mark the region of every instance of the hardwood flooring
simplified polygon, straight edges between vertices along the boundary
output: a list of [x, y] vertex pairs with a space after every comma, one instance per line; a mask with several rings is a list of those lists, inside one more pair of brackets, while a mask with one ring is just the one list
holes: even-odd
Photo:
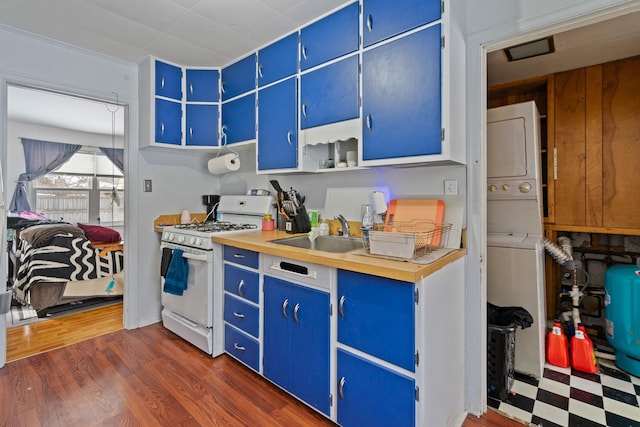
[[119, 303], [78, 313], [27, 325], [7, 329], [7, 361], [12, 361], [75, 343], [101, 335], [123, 329], [123, 304]]
[[[102, 331], [100, 336], [72, 344], [62, 339], [63, 347], [7, 363], [0, 371], [0, 426], [63, 426], [68, 427], [92, 425], [111, 426], [334, 426], [334, 424], [225, 354], [213, 359], [165, 329], [159, 323], [135, 330]], [[482, 417], [468, 416], [463, 427], [522, 427], [517, 423], [490, 411]], [[100, 327], [95, 324], [97, 313], [79, 313], [85, 324], [93, 323], [94, 332], [100, 334]], [[72, 328], [68, 326], [57, 335], [73, 334]], [[37, 345], [45, 350], [47, 345]]]

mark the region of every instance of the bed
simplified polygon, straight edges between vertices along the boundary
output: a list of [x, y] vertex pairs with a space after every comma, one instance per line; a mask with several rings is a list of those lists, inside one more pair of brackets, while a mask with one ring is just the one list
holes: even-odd
[[[10, 258], [12, 274], [12, 287], [15, 300], [20, 304], [33, 306], [39, 317], [46, 317], [50, 307], [98, 298], [110, 298], [122, 296], [124, 288], [124, 252], [122, 243], [116, 231], [105, 227], [38, 220], [8, 223], [8, 229], [13, 230]], [[100, 236], [111, 234], [110, 241], [96, 241], [96, 236]], [[118, 241], [114, 237], [114, 231], [117, 235]]]

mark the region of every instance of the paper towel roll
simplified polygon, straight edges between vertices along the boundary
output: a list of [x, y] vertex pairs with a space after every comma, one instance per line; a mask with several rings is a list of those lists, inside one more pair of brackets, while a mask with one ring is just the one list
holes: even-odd
[[233, 153], [229, 153], [209, 160], [208, 165], [208, 169], [211, 174], [216, 175], [222, 174], [233, 171], [237, 171], [240, 167], [240, 160], [237, 154]]

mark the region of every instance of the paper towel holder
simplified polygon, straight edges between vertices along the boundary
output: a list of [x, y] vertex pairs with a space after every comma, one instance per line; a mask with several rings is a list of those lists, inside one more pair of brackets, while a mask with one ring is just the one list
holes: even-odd
[[239, 153], [234, 150], [228, 145], [227, 144], [227, 136], [225, 130], [227, 129], [226, 125], [223, 125], [221, 134], [222, 140], [222, 144], [221, 148], [217, 153], [215, 157], [215, 158], [219, 157], [224, 150], [225, 146], [231, 153], [233, 153], [235, 156], [234, 160], [239, 158]]

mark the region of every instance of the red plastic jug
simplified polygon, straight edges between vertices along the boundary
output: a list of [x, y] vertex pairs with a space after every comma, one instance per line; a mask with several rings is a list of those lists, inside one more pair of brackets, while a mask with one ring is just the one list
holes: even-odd
[[566, 368], [570, 366], [568, 344], [568, 340], [562, 329], [560, 322], [554, 321], [552, 329], [547, 335], [546, 350], [546, 361], [552, 365]]
[[588, 336], [583, 325], [579, 324], [571, 341], [571, 360], [573, 368], [580, 371], [590, 373], [595, 373], [597, 370], [596, 361], [592, 342]]

